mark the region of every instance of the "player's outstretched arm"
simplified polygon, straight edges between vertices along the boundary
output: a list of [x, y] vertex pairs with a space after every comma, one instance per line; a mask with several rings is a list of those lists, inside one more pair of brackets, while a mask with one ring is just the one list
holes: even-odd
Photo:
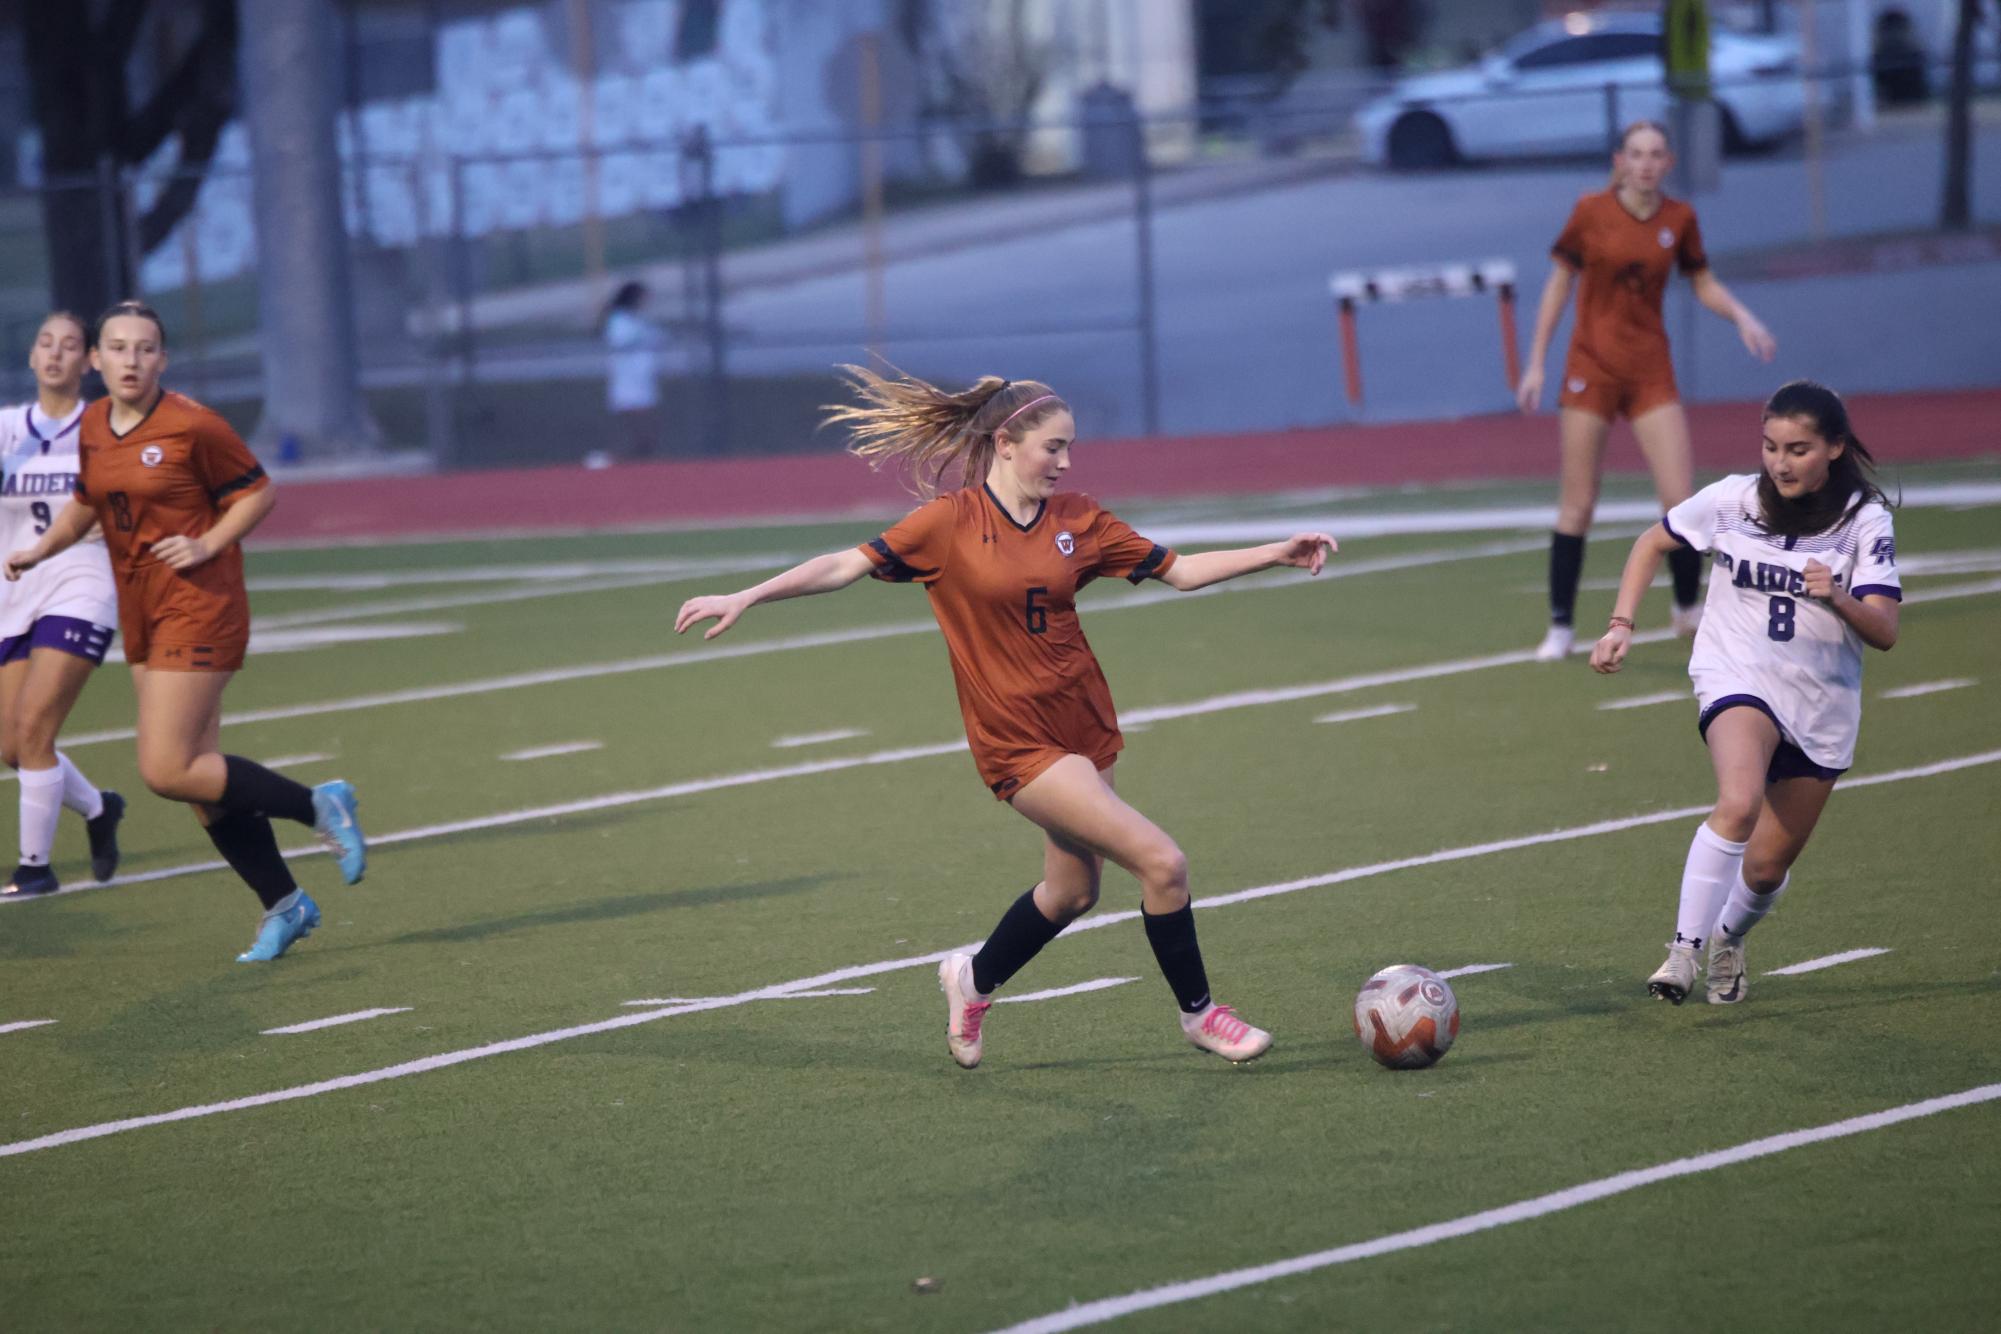
[[1845, 586], [1835, 580], [1829, 567], [1816, 560], [1809, 560], [1802, 572], [1807, 595], [1825, 603], [1871, 647], [1886, 652], [1897, 643], [1900, 626], [1900, 606], [1895, 599], [1879, 594], [1867, 593], [1860, 599], [1853, 597]]
[[1637, 538], [1624, 568], [1608, 629], [1592, 649], [1590, 664], [1595, 671], [1605, 674], [1618, 672], [1631, 645], [1634, 617], [1646, 590], [1650, 586], [1662, 558], [1680, 544], [1663, 523], [1658, 523]]
[[1746, 349], [1758, 361], [1770, 362], [1776, 354], [1776, 339], [1748, 308], [1742, 305], [1709, 268], [1698, 271], [1693, 280], [1693, 291], [1699, 302], [1707, 309], [1734, 324]]
[[1527, 363], [1516, 391], [1518, 405], [1524, 413], [1535, 411], [1539, 405], [1545, 378], [1545, 359], [1558, 322], [1567, 303], [1575, 277], [1574, 270], [1558, 259], [1553, 265], [1540, 300]]
[[872, 562], [858, 550], [850, 549], [812, 558], [756, 586], [732, 594], [698, 596], [685, 601], [676, 617], [675, 632], [679, 634], [710, 619], [717, 622], [703, 634], [706, 641], [724, 633], [752, 606], [762, 603], [837, 591], [852, 584], [872, 571]]
[[72, 497], [58, 513], [47, 530], [31, 548], [7, 554], [4, 564], [4, 578], [10, 582], [18, 580], [25, 571], [67, 549], [85, 536], [96, 521], [95, 511]]
[[1190, 591], [1263, 570], [1282, 566], [1306, 569], [1310, 575], [1318, 575], [1328, 556], [1339, 549], [1333, 537], [1323, 533], [1307, 533], [1259, 547], [1180, 555], [1161, 577], [1163, 582], [1180, 591]]

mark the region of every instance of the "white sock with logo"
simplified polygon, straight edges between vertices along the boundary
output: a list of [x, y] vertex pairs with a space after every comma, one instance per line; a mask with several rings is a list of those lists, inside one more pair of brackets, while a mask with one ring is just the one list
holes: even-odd
[[63, 774], [58, 766], [42, 770], [19, 769], [20, 860], [23, 865], [48, 866], [62, 808]]
[[1684, 865], [1674, 943], [1700, 950], [1707, 942], [1718, 915], [1740, 878], [1741, 864], [1747, 844], [1723, 839], [1704, 822], [1697, 826]]
[[89, 820], [98, 818], [103, 812], [102, 792], [89, 781], [65, 754], [58, 751], [56, 757], [63, 780], [62, 805]]
[[1716, 929], [1724, 943], [1733, 946], [1739, 945], [1750, 930], [1770, 912], [1789, 885], [1789, 875], [1775, 888], [1768, 893], [1761, 893], [1751, 890], [1743, 878], [1740, 870], [1727, 902], [1718, 919]]

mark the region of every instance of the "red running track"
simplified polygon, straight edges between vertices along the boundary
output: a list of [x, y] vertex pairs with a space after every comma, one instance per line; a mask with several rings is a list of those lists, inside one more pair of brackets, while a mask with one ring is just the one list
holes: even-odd
[[[838, 451], [803, 455], [626, 464], [602, 470], [558, 467], [284, 483], [284, 500], [257, 534], [262, 540], [299, 541], [750, 521], [797, 516], [894, 512], [912, 502], [897, 481]], [[1556, 475], [1556, 417], [1507, 414], [1447, 421], [1329, 427], [1240, 435], [1089, 441], [1077, 449], [1070, 485], [1113, 503], [1222, 494], [1254, 494], [1306, 488], [1450, 483]], [[1858, 397], [1849, 402], [1856, 429], [1884, 464], [1967, 458], [2001, 452], [2001, 389]], [[1689, 408], [1698, 472], [1714, 473], [1754, 468], [1758, 449], [1758, 403], [1698, 404]], [[1644, 468], [1629, 429], [1619, 427], [1608, 450], [1608, 469], [1630, 473]]]

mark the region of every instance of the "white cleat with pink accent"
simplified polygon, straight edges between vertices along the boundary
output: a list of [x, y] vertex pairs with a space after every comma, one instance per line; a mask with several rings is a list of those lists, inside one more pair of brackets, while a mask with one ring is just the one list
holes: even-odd
[[979, 996], [972, 983], [971, 958], [964, 954], [953, 954], [940, 964], [939, 982], [948, 1004], [947, 1044], [951, 1056], [961, 1068], [971, 1069], [979, 1066], [983, 1052], [983, 1019], [992, 1002]]
[[1270, 1034], [1237, 1017], [1232, 1007], [1213, 1004], [1198, 1014], [1181, 1014], [1181, 1026], [1188, 1040], [1197, 1048], [1214, 1053], [1233, 1063], [1244, 1063], [1255, 1059], [1267, 1051], [1273, 1041]]

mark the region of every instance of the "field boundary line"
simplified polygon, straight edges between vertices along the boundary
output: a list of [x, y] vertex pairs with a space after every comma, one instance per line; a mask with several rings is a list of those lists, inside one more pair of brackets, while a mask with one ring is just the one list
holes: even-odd
[[413, 1007], [380, 1007], [336, 1015], [290, 1025], [261, 1030], [260, 1035], [291, 1035], [359, 1022], [394, 1014], [410, 1012]]
[[1065, 1310], [1004, 1327], [995, 1334], [1055, 1334], [1348, 1263], [1419, 1248], [1566, 1211], [1658, 1183], [1707, 1172], [1818, 1143], [1854, 1136], [2001, 1098], [2000, 1082], [1806, 1128], [1780, 1133], [1726, 1148], [1620, 1173], [1454, 1219], [1296, 1257], [1073, 1306]]
[[[311, 1097], [442, 1069], [472, 1061], [619, 1030], [669, 1018], [834, 987], [863, 978], [933, 966], [954, 954], [977, 951], [977, 941], [913, 956], [849, 966], [720, 997], [712, 997], [508, 1039], [279, 1090], [83, 1126], [0, 1145], [0, 1158], [23, 1155], [129, 1131]], [[1435, 865], [1546, 844], [1575, 840], [1706, 814], [1708, 804], [1649, 813], [1390, 860], [1194, 900], [1195, 908], [1212, 909], [1423, 866]], [[2001, 749], [1850, 779], [1837, 792], [1944, 774], [2001, 761]], [[1065, 940], [1142, 916], [1137, 910], [1080, 919], [1056, 939]]]
[[1779, 968], [1770, 970], [1766, 976], [1787, 976], [1804, 974], [1847, 963], [1888, 954], [1893, 950], [1880, 947], [1870, 947], [1850, 950], [1816, 958]]

